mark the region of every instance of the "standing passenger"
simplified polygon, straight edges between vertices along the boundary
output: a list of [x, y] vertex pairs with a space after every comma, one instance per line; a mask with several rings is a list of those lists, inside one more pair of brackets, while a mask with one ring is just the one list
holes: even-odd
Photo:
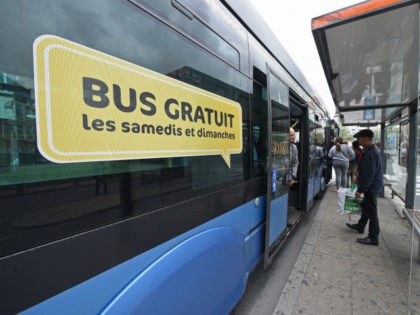
[[357, 239], [358, 242], [367, 245], [378, 245], [378, 239], [380, 230], [377, 209], [377, 194], [383, 190], [383, 184], [382, 161], [380, 153], [372, 142], [374, 134], [370, 129], [364, 129], [355, 134], [354, 137], [357, 138], [358, 143], [364, 147], [363, 152], [362, 159], [359, 165], [358, 176], [358, 188], [355, 194], [355, 196], [359, 198], [363, 192], [364, 196], [361, 206], [362, 210], [361, 217], [356, 225], [347, 223], [347, 226], [363, 235], [366, 224], [369, 222], [369, 233], [367, 237]]
[[293, 143], [295, 142], [296, 134], [295, 130], [292, 128], [290, 128], [290, 143], [289, 147], [290, 159], [289, 170], [287, 178], [288, 185], [291, 186], [297, 183], [297, 172], [299, 163], [298, 158], [298, 151], [297, 146]]
[[333, 166], [332, 159], [328, 157], [328, 154], [330, 150], [335, 144], [335, 140], [334, 136], [330, 136], [329, 138], [329, 142], [327, 146], [325, 151], [327, 155], [327, 159], [326, 178], [326, 184], [328, 184], [332, 177], [332, 168]]
[[349, 161], [355, 157], [353, 150], [347, 145], [343, 143], [343, 139], [340, 137], [336, 137], [336, 145], [331, 148], [328, 155], [333, 161], [333, 165], [336, 177], [336, 192], [341, 187], [347, 187], [347, 174], [349, 167]]
[[357, 178], [358, 166], [361, 161], [362, 157], [362, 150], [360, 146], [359, 145], [357, 140], [356, 140], [352, 142], [352, 148], [355, 154], [355, 158], [350, 161], [350, 163], [349, 170], [351, 183], [356, 184], [357, 182]]

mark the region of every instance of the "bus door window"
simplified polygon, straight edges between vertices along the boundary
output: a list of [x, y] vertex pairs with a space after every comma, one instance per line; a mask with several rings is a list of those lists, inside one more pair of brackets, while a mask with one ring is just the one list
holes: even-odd
[[268, 116], [267, 125], [269, 136], [269, 148], [268, 160], [266, 218], [266, 237], [264, 257], [265, 266], [269, 265], [276, 250], [280, 245], [280, 241], [286, 232], [287, 226], [287, 212], [288, 186], [287, 182], [289, 170], [289, 138], [289, 111], [288, 88], [276, 75], [270, 72], [268, 83], [269, 88], [268, 103]]
[[253, 99], [252, 112], [252, 169], [253, 177], [264, 175], [266, 169], [267, 147], [268, 136], [267, 135], [267, 98], [266, 75], [258, 69], [254, 67]]

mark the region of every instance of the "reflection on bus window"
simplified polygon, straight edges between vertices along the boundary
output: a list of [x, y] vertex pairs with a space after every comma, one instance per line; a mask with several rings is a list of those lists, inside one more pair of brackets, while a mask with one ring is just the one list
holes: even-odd
[[[37, 149], [32, 55], [32, 43], [39, 35], [52, 34], [171, 77], [240, 103], [242, 107], [243, 128], [248, 128], [249, 79], [241, 73], [178, 32], [141, 10], [120, 2], [85, 1], [77, 0], [70, 2], [46, 0], [38, 4], [25, 2], [26, 10], [32, 14], [20, 21], [12, 20], [20, 3], [12, 2], [2, 7], [0, 17], [4, 23], [0, 37], [3, 49], [0, 58], [0, 190], [3, 211], [0, 215], [0, 227], [6, 235], [15, 237], [15, 241], [0, 247], [0, 255], [17, 251], [124, 219], [128, 215], [142, 214], [198, 196], [215, 189], [242, 182], [250, 177], [248, 169], [250, 154], [248, 133], [243, 131], [243, 153], [231, 155], [231, 168], [227, 167], [221, 156], [205, 156], [155, 159], [58, 164], [47, 161]], [[76, 27], [89, 20], [88, 30]], [[114, 17], [124, 15], [124, 23]], [[16, 38], [19, 38], [20, 44], [16, 46]], [[35, 195], [37, 202], [31, 202]]]

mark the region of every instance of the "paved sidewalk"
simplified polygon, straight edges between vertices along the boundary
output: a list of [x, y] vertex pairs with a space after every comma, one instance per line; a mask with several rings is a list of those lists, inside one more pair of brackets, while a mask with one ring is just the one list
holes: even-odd
[[381, 232], [379, 240], [379, 246], [369, 246], [357, 243], [356, 238], [367, 236], [367, 230], [363, 236], [347, 228], [345, 224], [350, 218], [352, 223], [357, 222], [359, 215], [340, 215], [337, 211], [338, 205], [337, 194], [330, 185], [323, 199], [301, 252], [289, 277], [288, 283], [284, 289], [273, 314], [355, 314], [359, 315], [384, 314], [420, 314], [420, 264], [415, 260], [411, 269], [411, 282], [409, 282], [410, 275], [411, 249], [414, 248], [413, 257], [417, 257], [418, 244], [412, 244], [411, 231], [404, 218], [399, 214], [402, 204], [395, 199], [385, 198], [378, 198], [378, 207]]

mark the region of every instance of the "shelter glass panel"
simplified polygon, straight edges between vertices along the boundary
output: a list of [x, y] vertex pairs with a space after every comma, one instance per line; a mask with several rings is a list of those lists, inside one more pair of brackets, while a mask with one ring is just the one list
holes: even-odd
[[416, 26], [418, 22], [418, 15], [417, 4], [366, 18], [328, 29], [325, 33], [327, 38], [329, 53], [331, 59], [332, 83], [338, 106], [368, 106], [398, 104], [406, 104], [417, 98], [417, 58], [418, 38]]
[[[384, 173], [385, 183], [388, 184], [391, 189], [404, 200], [406, 199], [407, 167], [407, 154], [408, 133], [400, 131], [403, 129], [408, 128], [408, 124], [402, 125], [398, 122], [385, 127], [385, 145], [384, 152], [385, 156]], [[402, 159], [404, 163], [401, 164]]]
[[[420, 179], [420, 129], [420, 125], [418, 122], [417, 126], [416, 141], [411, 141], [410, 145], [416, 145], [416, 178], [414, 182], [416, 186], [415, 193], [415, 199], [414, 208], [411, 212], [412, 216], [411, 221], [412, 235], [411, 244], [410, 278], [410, 280], [408, 299], [409, 311], [412, 314], [420, 314], [420, 305], [419, 301], [420, 291]], [[419, 64], [420, 62], [420, 51], [419, 53]], [[420, 95], [420, 85], [419, 87], [419, 97]], [[418, 68], [420, 71], [420, 63]], [[420, 108], [420, 103], [417, 104]], [[417, 28], [420, 28], [419, 24]], [[418, 116], [419, 111], [417, 113]], [[420, 79], [420, 72], [419, 77]]]

